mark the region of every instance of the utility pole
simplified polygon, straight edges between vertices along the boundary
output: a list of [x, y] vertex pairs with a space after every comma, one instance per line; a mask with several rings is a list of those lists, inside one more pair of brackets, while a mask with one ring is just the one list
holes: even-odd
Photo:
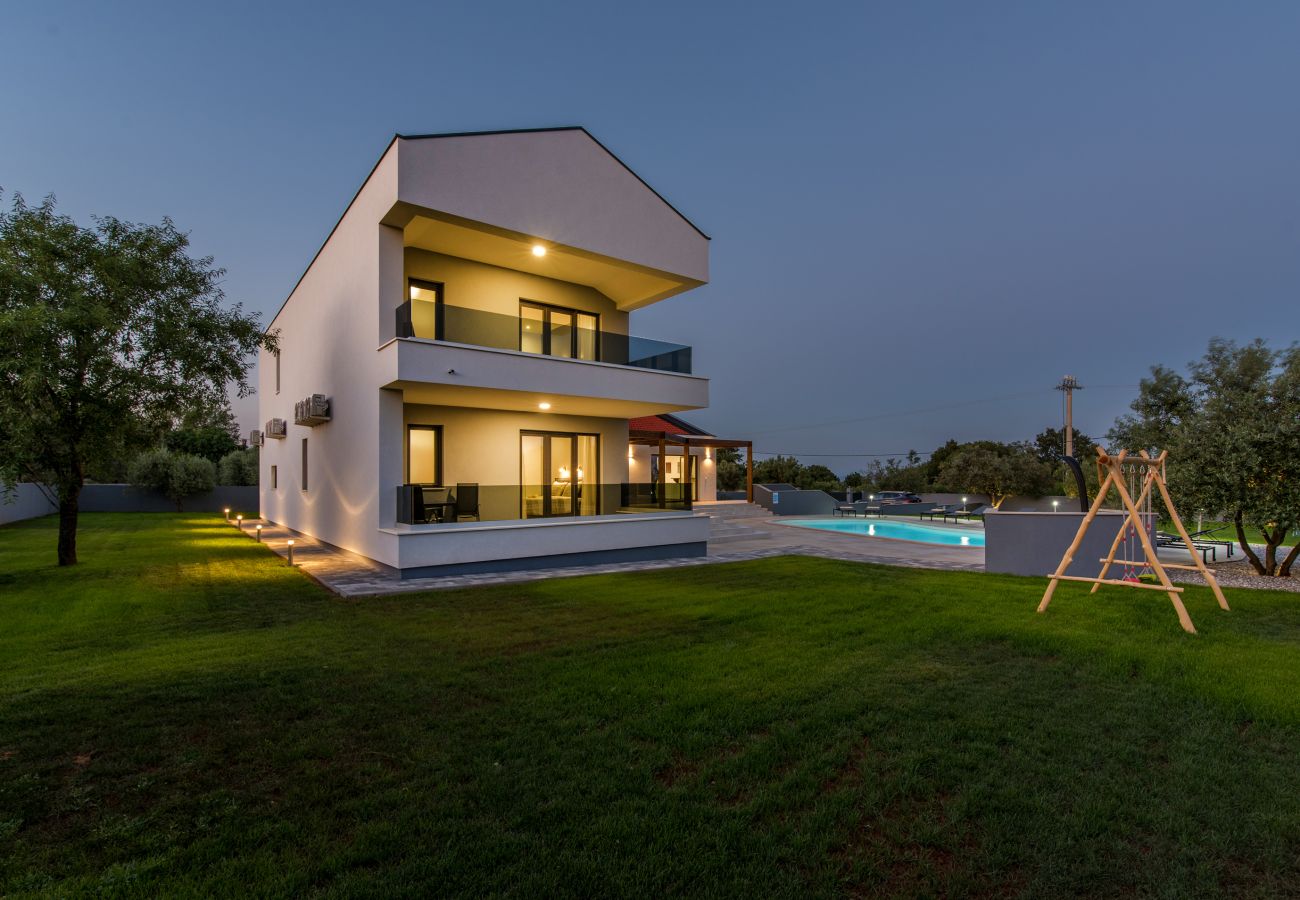
[[1072, 414], [1072, 391], [1084, 389], [1074, 375], [1065, 375], [1055, 389], [1065, 392], [1065, 456], [1074, 457]]

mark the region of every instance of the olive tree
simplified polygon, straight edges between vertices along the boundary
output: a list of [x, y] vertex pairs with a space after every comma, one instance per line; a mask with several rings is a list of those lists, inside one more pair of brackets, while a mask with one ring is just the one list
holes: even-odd
[[75, 565], [78, 504], [88, 464], [94, 455], [121, 456], [140, 422], [173, 422], [197, 406], [219, 406], [232, 382], [241, 397], [252, 393], [247, 378], [248, 361], [260, 344], [274, 350], [275, 335], [264, 335], [257, 316], [245, 314], [239, 304], [226, 307], [220, 284], [224, 271], [214, 267], [211, 257], [191, 258], [188, 237], [165, 218], [160, 225], [127, 223], [111, 217], [96, 218], [87, 228], [56, 212], [53, 197], [33, 207], [17, 196], [8, 210], [0, 213], [0, 478], [9, 492], [20, 479], [49, 484], [56, 495], [59, 519], [58, 564]]
[[[1116, 449], [1169, 451], [1168, 478], [1174, 502], [1184, 510], [1202, 509], [1225, 515], [1233, 524], [1244, 554], [1260, 575], [1288, 577], [1300, 551], [1300, 544], [1278, 559], [1287, 534], [1300, 524], [1300, 346], [1276, 352], [1260, 339], [1245, 345], [1215, 338], [1203, 358], [1189, 365], [1188, 378], [1158, 365], [1140, 385], [1139, 395], [1131, 405], [1132, 413], [1119, 418], [1107, 437]], [[1265, 551], [1262, 560], [1247, 541], [1246, 526], [1256, 527], [1264, 538]]]

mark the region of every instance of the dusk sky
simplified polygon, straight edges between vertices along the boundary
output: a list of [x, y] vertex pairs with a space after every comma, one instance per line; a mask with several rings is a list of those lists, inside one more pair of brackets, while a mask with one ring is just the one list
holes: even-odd
[[[712, 408], [685, 416], [724, 437], [753, 438], [758, 451], [793, 453], [844, 472], [865, 465], [865, 455], [928, 451], [948, 438], [1018, 440], [1060, 423], [1059, 377], [1077, 374], [1076, 425], [1101, 437], [1153, 362], [1183, 367], [1215, 336], [1287, 345], [1300, 335], [1300, 2], [780, 4], [732, 3], [217, 4], [63, 3], [6, 3], [0, 57], [0, 187], [33, 200], [54, 192], [63, 211], [88, 224], [92, 213], [154, 223], [167, 214], [227, 271], [226, 295], [270, 319], [393, 134], [582, 124], [711, 237], [712, 284], [633, 315], [636, 334], [694, 345], [696, 372], [711, 377]], [[254, 403], [237, 406], [245, 431], [258, 423]]]

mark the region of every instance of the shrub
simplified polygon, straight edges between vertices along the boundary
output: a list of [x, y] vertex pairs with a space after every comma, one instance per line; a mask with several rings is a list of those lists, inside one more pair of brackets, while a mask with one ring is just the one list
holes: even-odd
[[166, 450], [152, 450], [139, 455], [130, 466], [129, 474], [132, 485], [159, 491], [174, 502], [178, 511], [183, 511], [183, 498], [212, 490], [216, 482], [216, 468], [211, 461], [195, 455], [172, 453]]
[[254, 486], [258, 484], [259, 470], [258, 451], [254, 448], [230, 452], [222, 457], [218, 466], [218, 483], [223, 485]]

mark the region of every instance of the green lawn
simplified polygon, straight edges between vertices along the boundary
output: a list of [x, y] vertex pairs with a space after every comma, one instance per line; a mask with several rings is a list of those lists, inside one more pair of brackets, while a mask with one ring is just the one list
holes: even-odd
[[[1204, 537], [1213, 540], [1238, 541], [1235, 527], [1232, 522], [1225, 522], [1205, 520], [1199, 524], [1203, 530], [1213, 530], [1213, 533]], [[1259, 529], [1252, 526], [1245, 526], [1246, 540], [1253, 545], [1262, 545], [1266, 542]], [[1300, 538], [1300, 531], [1291, 531], [1282, 541], [1282, 546], [1293, 546]], [[1189, 532], [1196, 532], [1198, 524], [1194, 516], [1184, 519], [1184, 525]], [[1164, 521], [1157, 526], [1162, 530], [1175, 534], [1175, 529], [1171, 521]]]
[[356, 601], [338, 600], [210, 515], [84, 515], [78, 568], [55, 569], [53, 520], [0, 528], [0, 895], [296, 895], [827, 896], [840, 894], [1213, 897], [1294, 895], [1300, 882], [1300, 596], [1229, 590], [1232, 613], [1220, 612], [1204, 589], [1186, 592], [1200, 635], [1186, 636], [1159, 592], [1063, 586], [1047, 615], [1034, 614], [1044, 580], [919, 571], [799, 558]]

